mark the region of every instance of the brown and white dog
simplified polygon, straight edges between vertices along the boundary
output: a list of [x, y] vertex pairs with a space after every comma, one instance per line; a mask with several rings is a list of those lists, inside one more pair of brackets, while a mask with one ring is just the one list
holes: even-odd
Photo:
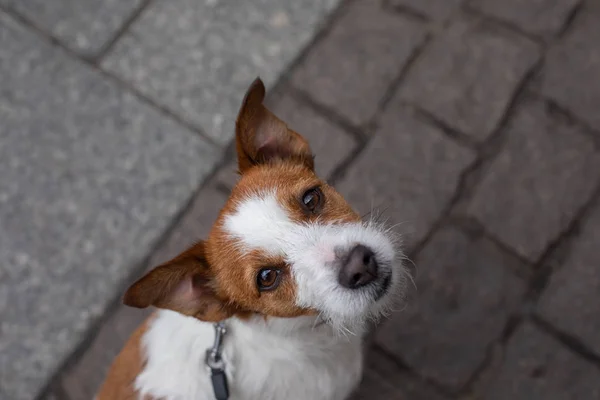
[[221, 321], [226, 329], [216, 359], [222, 362], [229, 389], [229, 399], [329, 400], [347, 398], [360, 381], [362, 373], [362, 340], [369, 322], [385, 313], [405, 291], [406, 274], [395, 235], [375, 221], [363, 221], [336, 191], [315, 175], [313, 157], [308, 143], [301, 135], [291, 130], [262, 104], [266, 91], [261, 80], [256, 79], [246, 93], [236, 123], [236, 142], [240, 179], [214, 225], [207, 240], [199, 242], [172, 260], [153, 269], [129, 288], [123, 298], [126, 305], [141, 308], [154, 306], [159, 309], [132, 336], [113, 364], [97, 396], [98, 400], [142, 399], [189, 400], [216, 399], [215, 388], [206, 360], [216, 338], [215, 323]]

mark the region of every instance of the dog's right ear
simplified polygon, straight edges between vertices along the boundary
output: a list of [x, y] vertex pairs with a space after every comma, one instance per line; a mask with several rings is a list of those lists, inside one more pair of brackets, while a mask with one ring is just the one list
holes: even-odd
[[225, 302], [218, 298], [214, 289], [214, 278], [211, 272], [204, 254], [204, 245], [202, 241], [170, 261], [153, 269], [131, 286], [126, 292], [123, 299], [124, 304], [132, 307], [143, 308], [154, 306], [158, 308], [169, 309], [188, 316], [192, 316], [204, 321], [216, 322], [230, 317], [233, 313], [227, 306]]
[[280, 160], [289, 161], [303, 164], [310, 169], [314, 169], [314, 162], [309, 144], [300, 134], [288, 128], [286, 124], [277, 117], [263, 105], [265, 94], [265, 87], [260, 78], [256, 78], [254, 82], [250, 85], [242, 102], [236, 121], [236, 144], [238, 159], [238, 171], [243, 174], [247, 170], [253, 166]]

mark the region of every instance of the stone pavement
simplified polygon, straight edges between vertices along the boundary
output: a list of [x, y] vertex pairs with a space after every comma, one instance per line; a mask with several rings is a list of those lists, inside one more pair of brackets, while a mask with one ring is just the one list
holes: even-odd
[[[344, 0], [300, 57], [294, 57], [322, 15], [336, 4], [332, 1], [252, 2], [175, 0], [168, 2], [106, 1], [81, 9], [49, 8], [44, 1], [0, 0], [0, 74], [1, 237], [0, 254], [12, 268], [0, 268], [0, 308], [3, 320], [0, 341], [0, 398], [91, 399], [113, 357], [146, 313], [119, 306], [117, 293], [134, 275], [178, 253], [206, 233], [235, 180], [232, 147], [218, 155], [231, 138], [231, 117], [253, 73], [274, 82], [286, 63], [295, 60], [267, 98], [273, 111], [311, 140], [319, 172], [337, 186], [360, 212], [369, 212], [375, 205], [405, 237], [407, 253], [416, 266], [416, 286], [405, 307], [380, 326], [370, 347], [364, 381], [355, 398], [382, 399], [600, 399], [600, 223], [600, 3], [596, 0]], [[276, 3], [281, 11], [260, 13]], [[194, 23], [208, 12], [206, 25]], [[44, 35], [62, 48], [45, 44]], [[88, 232], [74, 239], [72, 232]]]
[[55, 0], [0, 0], [0, 227], [0, 400], [36, 399], [68, 360], [78, 354], [112, 308], [124, 285], [143, 268], [151, 250], [176, 222], [204, 181], [213, 172], [233, 134], [233, 123], [241, 95], [250, 81], [260, 74], [271, 87], [312, 37], [337, 0], [303, 0], [281, 3], [276, 0], [237, 1], [233, 0], [103, 0], [83, 1]]

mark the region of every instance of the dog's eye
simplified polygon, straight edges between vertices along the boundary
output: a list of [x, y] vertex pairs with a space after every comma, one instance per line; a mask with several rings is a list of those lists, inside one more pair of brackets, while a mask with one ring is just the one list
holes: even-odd
[[302, 197], [302, 202], [304, 206], [308, 211], [315, 212], [319, 210], [322, 204], [324, 196], [320, 188], [313, 188], [304, 193]]
[[280, 270], [278, 269], [265, 268], [260, 270], [257, 276], [257, 286], [260, 291], [266, 291], [275, 289], [279, 285], [280, 279]]

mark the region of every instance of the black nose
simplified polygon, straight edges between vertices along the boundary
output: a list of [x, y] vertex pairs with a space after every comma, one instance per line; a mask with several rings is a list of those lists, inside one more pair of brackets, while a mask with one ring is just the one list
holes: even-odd
[[343, 286], [350, 289], [357, 289], [370, 283], [376, 279], [378, 267], [373, 251], [367, 247], [360, 245], [356, 245], [350, 252], [347, 258], [341, 268], [338, 278], [339, 283]]

